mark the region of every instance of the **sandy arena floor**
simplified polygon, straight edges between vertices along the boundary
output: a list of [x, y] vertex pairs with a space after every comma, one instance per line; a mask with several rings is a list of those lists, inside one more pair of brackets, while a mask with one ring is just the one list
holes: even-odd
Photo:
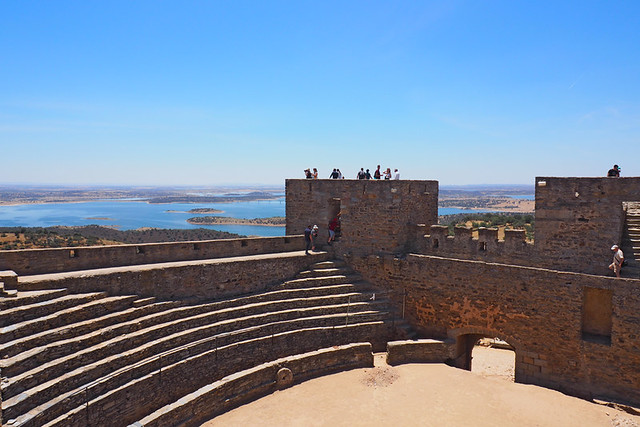
[[277, 392], [224, 414], [204, 424], [205, 427], [222, 426], [467, 426], [621, 426], [625, 427], [640, 426], [640, 416], [634, 416], [618, 410], [595, 404], [544, 388], [512, 383], [513, 352], [477, 347], [473, 351], [474, 372], [452, 368], [442, 364], [413, 364], [391, 367], [385, 364], [382, 355], [376, 355], [376, 367], [349, 371], [314, 379]]

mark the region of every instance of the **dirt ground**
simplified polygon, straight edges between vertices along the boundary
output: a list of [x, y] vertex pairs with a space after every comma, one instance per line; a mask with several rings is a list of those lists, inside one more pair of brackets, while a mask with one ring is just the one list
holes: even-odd
[[519, 426], [610, 426], [623, 427], [640, 426], [640, 417], [618, 410], [592, 403], [545, 388], [513, 383], [513, 361], [514, 353], [510, 351], [476, 347], [473, 353], [473, 373], [439, 364], [410, 364], [391, 367], [384, 363], [384, 355], [376, 355], [375, 368], [358, 369], [314, 379], [274, 393], [217, 417], [202, 425], [207, 427], [222, 426]]

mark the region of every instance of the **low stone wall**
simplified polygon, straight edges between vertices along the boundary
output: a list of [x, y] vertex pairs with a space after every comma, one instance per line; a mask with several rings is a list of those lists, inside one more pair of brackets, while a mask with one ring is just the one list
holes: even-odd
[[66, 288], [75, 293], [84, 292], [105, 291], [111, 295], [123, 295], [134, 294], [146, 297], [155, 297], [162, 300], [182, 299], [199, 300], [203, 301], [262, 291], [272, 285], [291, 278], [314, 263], [327, 260], [330, 256], [322, 251], [307, 255], [296, 253], [272, 254], [198, 261], [194, 261], [113, 268], [21, 277], [18, 283], [18, 290], [28, 290]]
[[131, 425], [132, 427], [179, 426], [196, 426], [209, 419], [243, 404], [271, 393], [292, 383], [298, 383], [309, 379], [341, 371], [373, 366], [373, 355], [370, 343], [358, 343], [323, 349], [299, 355], [283, 358], [232, 374], [200, 389], [161, 409]]
[[303, 250], [305, 246], [303, 235], [249, 238], [178, 242], [66, 248], [0, 251], [0, 270], [12, 270], [20, 276], [113, 267], [180, 261], [208, 259]]
[[387, 355], [386, 360], [389, 365], [396, 365], [408, 363], [442, 363], [454, 357], [455, 344], [455, 340], [450, 339], [446, 340], [423, 339], [414, 341], [410, 340], [387, 342]]

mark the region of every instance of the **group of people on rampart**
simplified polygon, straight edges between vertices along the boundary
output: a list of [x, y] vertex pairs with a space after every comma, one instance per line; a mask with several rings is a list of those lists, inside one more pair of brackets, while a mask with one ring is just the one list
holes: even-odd
[[[370, 169], [361, 168], [356, 175], [356, 179], [371, 179], [378, 180], [382, 179], [389, 180], [391, 179], [400, 180], [400, 175], [399, 171], [396, 167], [392, 175], [391, 168], [387, 168], [386, 170], [382, 171], [379, 164], [373, 174], [370, 173]], [[306, 180], [307, 179], [318, 179], [318, 172], [317, 168], [309, 168], [304, 170]], [[339, 168], [334, 168], [332, 172], [329, 176], [330, 179], [343, 179], [345, 178]]]

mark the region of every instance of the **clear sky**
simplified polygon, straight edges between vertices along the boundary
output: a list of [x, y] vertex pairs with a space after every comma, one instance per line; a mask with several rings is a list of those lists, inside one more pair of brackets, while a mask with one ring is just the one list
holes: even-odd
[[17, 183], [170, 185], [282, 184], [285, 178], [303, 177], [303, 168], [317, 167], [324, 178], [337, 166], [350, 178], [361, 168], [399, 168], [403, 179], [438, 179], [442, 185], [498, 183], [533, 184], [534, 176], [601, 176], [615, 163], [621, 164], [623, 176], [640, 176], [640, 1], [292, 1], [130, 1], [0, 1], [0, 184]]

